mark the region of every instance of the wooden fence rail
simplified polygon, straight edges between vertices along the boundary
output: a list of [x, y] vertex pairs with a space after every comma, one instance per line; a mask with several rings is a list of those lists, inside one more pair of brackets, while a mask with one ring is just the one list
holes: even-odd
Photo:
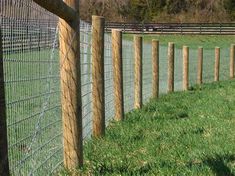
[[113, 28], [122, 30], [123, 32], [132, 33], [137, 33], [154, 34], [152, 33], [159, 34], [192, 34], [213, 35], [235, 35], [235, 23], [141, 23], [143, 24], [137, 23], [123, 23], [107, 22], [106, 25], [106, 30], [110, 32]]

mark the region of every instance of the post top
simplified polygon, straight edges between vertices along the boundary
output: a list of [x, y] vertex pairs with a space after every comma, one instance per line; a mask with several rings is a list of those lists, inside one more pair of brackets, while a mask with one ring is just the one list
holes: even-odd
[[104, 19], [104, 17], [102, 16], [92, 15], [92, 19]]
[[134, 38], [137, 39], [142, 39], [143, 38], [142, 35], [134, 35]]
[[122, 30], [118, 29], [112, 29], [112, 32], [122, 32]]
[[159, 40], [157, 39], [153, 39], [152, 42], [159, 42]]

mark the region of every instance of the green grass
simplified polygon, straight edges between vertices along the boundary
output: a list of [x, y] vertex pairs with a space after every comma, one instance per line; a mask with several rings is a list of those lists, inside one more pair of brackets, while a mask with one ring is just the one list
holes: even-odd
[[[193, 87], [189, 92], [178, 92], [166, 95], [162, 95], [158, 100], [152, 100], [141, 110], [136, 110], [127, 114], [123, 122], [112, 122], [108, 127], [105, 138], [88, 141], [85, 145], [85, 165], [83, 171], [76, 171], [85, 175], [224, 175], [229, 176], [235, 175], [235, 140], [234, 136], [235, 130], [235, 81], [224, 81], [226, 82], [208, 84], [198, 87]], [[69, 171], [61, 174], [64, 175], [70, 175]]]
[[[217, 46], [223, 48], [229, 48], [230, 46], [230, 44], [234, 43], [235, 38], [234, 34], [233, 36], [223, 35], [143, 35], [144, 42], [145, 41], [150, 43], [152, 40], [153, 39], [158, 39], [162, 45], [163, 45], [167, 46], [168, 42], [174, 42], [177, 49], [178, 48], [182, 48], [183, 45], [186, 45], [193, 49], [197, 49], [200, 45], [201, 46], [205, 49], [209, 49], [213, 48]], [[129, 40], [131, 40], [133, 39], [133, 35], [129, 34], [125, 34], [124, 37], [125, 38]]]

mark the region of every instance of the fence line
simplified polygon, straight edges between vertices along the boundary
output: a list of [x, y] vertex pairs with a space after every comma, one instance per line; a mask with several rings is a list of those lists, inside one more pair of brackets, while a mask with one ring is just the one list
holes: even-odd
[[[1, 101], [3, 101], [2, 95], [6, 96], [6, 101], [8, 144], [8, 154], [11, 175], [47, 175], [55, 173], [63, 166], [69, 167], [80, 161], [66, 165], [62, 158], [66, 155], [74, 159], [73, 154], [64, 153], [67, 149], [61, 140], [65, 139], [62, 132], [61, 93], [60, 82], [62, 78], [59, 76], [63, 66], [66, 72], [71, 63], [65, 69], [63, 60], [59, 61], [59, 52], [62, 52], [59, 41], [62, 37], [61, 29], [58, 25], [58, 17], [41, 8], [31, 0], [25, 0], [23, 4], [17, 3], [22, 8], [15, 11], [9, 0], [0, 2], [1, 25], [3, 46], [3, 60], [5, 95], [1, 90]], [[220, 55], [214, 53], [214, 48], [197, 50], [192, 48], [185, 54], [181, 48], [174, 47], [172, 43], [168, 47], [159, 42], [152, 50], [152, 44], [144, 41], [139, 35], [135, 37], [138, 44], [135, 51], [134, 39], [128, 39], [122, 36], [122, 61], [123, 81], [123, 86], [119, 85], [123, 92], [124, 112], [129, 112], [135, 108], [139, 108], [151, 98], [153, 94], [162, 94], [167, 92], [169, 82], [169, 91], [182, 90], [197, 83], [214, 81], [214, 73], [220, 76], [220, 80], [228, 79], [234, 75], [234, 47], [220, 49]], [[102, 80], [102, 86], [96, 89], [102, 89], [102, 118], [103, 130], [115, 116], [115, 101], [114, 74], [115, 70], [112, 52], [116, 49], [112, 45], [113, 40], [109, 32], [104, 32], [102, 25], [100, 34], [91, 35], [95, 28], [86, 22], [80, 21], [80, 49], [81, 87], [82, 114], [78, 117], [82, 118], [82, 140], [88, 140], [92, 135], [93, 121], [96, 116], [92, 113], [98, 101], [91, 92], [95, 90], [94, 82], [98, 80]], [[97, 73], [92, 81], [92, 76], [95, 72], [94, 67], [97, 67], [94, 57], [95, 53], [99, 55], [102, 62], [98, 62], [103, 72], [99, 77]], [[96, 38], [102, 37], [102, 43], [92, 45]], [[65, 59], [72, 47], [68, 47], [63, 54]], [[75, 148], [75, 153], [80, 152], [78, 158], [82, 156], [82, 149]], [[73, 139], [79, 135], [72, 132]], [[135, 86], [135, 78], [138, 86], [138, 92]], [[135, 90], [138, 96], [135, 103]], [[1, 169], [1, 155], [0, 157], [0, 173]], [[1, 102], [1, 109], [5, 109]], [[74, 40], [73, 35], [69, 42]], [[64, 102], [69, 102], [65, 97]], [[71, 143], [67, 144], [71, 148]], [[97, 47], [100, 47], [98, 52]]]
[[235, 33], [235, 23], [121, 23], [107, 22], [106, 25], [106, 30], [109, 31], [114, 28], [122, 30], [123, 32], [132, 33], [136, 33], [155, 34], [190, 34], [211, 35], [234, 35]]

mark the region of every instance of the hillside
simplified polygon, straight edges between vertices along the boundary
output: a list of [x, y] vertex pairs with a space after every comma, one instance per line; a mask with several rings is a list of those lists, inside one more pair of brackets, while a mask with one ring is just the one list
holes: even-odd
[[[90, 141], [85, 144], [85, 166], [82, 173], [85, 175], [184, 175], [193, 176], [198, 175], [217, 176], [233, 176], [235, 173], [235, 156], [234, 135], [235, 125], [234, 117], [235, 103], [234, 92], [235, 81], [226, 81], [224, 82], [204, 85], [201, 87], [194, 87], [194, 89], [188, 92], [179, 92], [162, 96], [157, 100], [153, 100], [149, 103], [141, 110], [137, 110], [127, 114], [124, 122], [110, 124], [105, 138]], [[78, 173], [63, 173], [60, 175], [80, 175], [79, 170]]]
[[108, 21], [128, 22], [132, 21], [139, 22], [229, 22], [235, 20], [235, 0], [81, 0], [80, 4], [81, 8], [81, 17], [85, 20], [90, 20], [92, 15], [100, 15], [105, 16]]

